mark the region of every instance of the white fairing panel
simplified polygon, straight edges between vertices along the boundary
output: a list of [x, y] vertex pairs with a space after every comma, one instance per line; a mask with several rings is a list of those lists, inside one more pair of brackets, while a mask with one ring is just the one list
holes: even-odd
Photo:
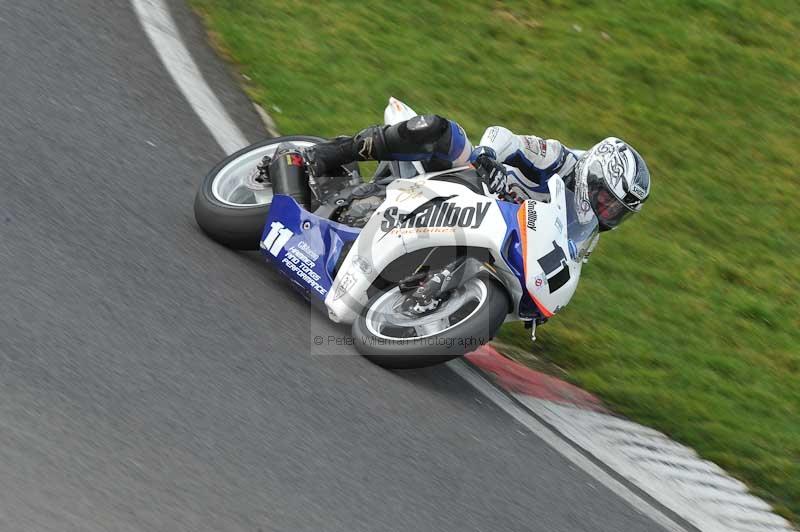
[[[387, 125], [393, 125], [418, 115], [411, 107], [393, 97], [389, 97], [389, 102], [384, 111], [384, 123]], [[417, 161], [400, 161], [399, 164], [402, 170], [400, 175], [405, 176], [412, 176], [424, 173], [424, 169], [421, 163]]]
[[567, 218], [564, 182], [559, 175], [554, 175], [548, 182], [550, 202], [527, 200], [520, 212], [520, 224], [525, 236], [523, 238], [525, 279], [529, 293], [539, 309], [545, 317], [549, 317], [567, 304], [576, 290], [583, 262], [576, 259], [570, 251], [567, 229]]
[[384, 111], [384, 123], [387, 125], [392, 125], [414, 117], [418, 114], [407, 105], [399, 100], [395, 99], [394, 97], [390, 97], [389, 102]]
[[[388, 186], [386, 200], [364, 228], [343, 263], [325, 300], [331, 319], [338, 322], [352, 323], [367, 302], [367, 291], [378, 274], [399, 257], [417, 250], [436, 247], [465, 246], [489, 249], [494, 256], [499, 270], [505, 267], [499, 252], [506, 234], [506, 224], [496, 201], [491, 198], [473, 193], [465, 187], [455, 183], [428, 180], [424, 177], [412, 179], [397, 179]], [[498, 275], [504, 276], [506, 271], [499, 271]], [[511, 295], [518, 299], [520, 293]]]

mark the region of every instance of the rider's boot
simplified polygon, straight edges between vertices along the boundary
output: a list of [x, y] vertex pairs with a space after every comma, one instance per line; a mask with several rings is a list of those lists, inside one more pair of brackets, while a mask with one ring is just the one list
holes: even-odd
[[312, 175], [316, 177], [327, 176], [341, 165], [348, 164], [354, 160], [354, 143], [352, 137], [341, 136], [333, 139], [319, 143], [309, 147], [304, 150], [304, 156], [309, 169]]
[[314, 145], [306, 149], [305, 154], [309, 168], [315, 177], [327, 175], [334, 171], [340, 166], [354, 161], [405, 160], [429, 160], [435, 157], [449, 157], [454, 139], [464, 154], [459, 153], [447, 161], [446, 169], [450, 167], [449, 163], [457, 157], [463, 155], [465, 161], [471, 149], [463, 131], [459, 126], [456, 130], [451, 129], [451, 122], [437, 115], [423, 115], [393, 125], [368, 127], [352, 137], [340, 137]]
[[337, 170], [340, 166], [348, 164], [354, 161], [377, 160], [385, 158], [388, 154], [385, 149], [385, 144], [382, 126], [373, 126], [363, 130], [352, 137], [342, 136], [311, 146], [305, 150], [305, 158], [311, 172], [316, 177], [328, 175]]

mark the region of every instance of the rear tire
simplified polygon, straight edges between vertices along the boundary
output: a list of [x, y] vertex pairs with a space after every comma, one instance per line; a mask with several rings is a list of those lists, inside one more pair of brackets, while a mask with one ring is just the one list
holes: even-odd
[[284, 142], [299, 142], [305, 146], [321, 142], [326, 139], [313, 136], [285, 136], [265, 140], [248, 146], [225, 158], [205, 176], [198, 190], [194, 203], [195, 219], [202, 230], [210, 237], [221, 244], [234, 249], [247, 250], [258, 250], [265, 222], [271, 203], [253, 204], [235, 204], [224, 201], [215, 192], [215, 180], [220, 179], [222, 171], [236, 166], [230, 164], [242, 158], [246, 167], [241, 170], [254, 169], [264, 155], [271, 155], [275, 151], [262, 148], [276, 146]]
[[[509, 308], [509, 299], [506, 291], [496, 280], [480, 277], [475, 279], [486, 287], [486, 297], [466, 318], [440, 333], [431, 335], [411, 338], [394, 338], [376, 333], [374, 326], [369, 326], [367, 322], [370, 309], [388, 292], [381, 292], [372, 298], [353, 324], [352, 331], [356, 348], [365, 358], [382, 367], [389, 369], [405, 369], [420, 368], [442, 363], [463, 355], [490, 341], [498, 331], [504, 320]], [[388, 291], [395, 291], [398, 287], [393, 287]]]

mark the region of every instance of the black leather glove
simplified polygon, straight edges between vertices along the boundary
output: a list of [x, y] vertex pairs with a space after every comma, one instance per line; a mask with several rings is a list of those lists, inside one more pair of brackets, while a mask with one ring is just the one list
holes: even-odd
[[496, 160], [496, 153], [491, 147], [479, 146], [473, 150], [470, 156], [470, 161], [485, 184], [491, 193], [502, 195], [506, 194], [507, 190], [507, 172], [503, 164]]

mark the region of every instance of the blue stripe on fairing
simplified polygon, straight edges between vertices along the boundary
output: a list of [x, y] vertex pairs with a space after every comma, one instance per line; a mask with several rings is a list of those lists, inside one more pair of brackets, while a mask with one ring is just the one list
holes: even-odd
[[523, 256], [524, 251], [521, 247], [521, 240], [520, 229], [518, 225], [518, 210], [524, 207], [524, 204], [517, 204], [500, 200], [495, 200], [504, 218], [506, 226], [506, 231], [501, 249], [501, 254], [508, 267], [518, 280], [522, 289], [522, 296], [519, 302], [519, 315], [525, 317], [532, 317], [539, 316], [543, 317], [531, 298], [526, 286]]
[[452, 162], [456, 160], [463, 151], [467, 141], [466, 135], [464, 133], [462, 128], [454, 121], [450, 120], [451, 139], [450, 140], [450, 148], [447, 159]]

